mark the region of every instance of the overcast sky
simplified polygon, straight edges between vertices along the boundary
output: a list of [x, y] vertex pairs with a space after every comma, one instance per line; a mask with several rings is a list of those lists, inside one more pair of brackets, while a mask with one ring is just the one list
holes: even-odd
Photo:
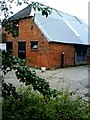
[[[29, 0], [30, 2], [33, 1], [37, 1], [41, 3], [49, 6], [63, 12], [76, 16], [80, 18], [85, 22], [87, 23], [88, 19], [88, 4], [89, 0]], [[15, 13], [22, 9], [23, 8], [27, 6], [23, 5], [20, 7], [13, 6], [13, 9], [14, 13]]]

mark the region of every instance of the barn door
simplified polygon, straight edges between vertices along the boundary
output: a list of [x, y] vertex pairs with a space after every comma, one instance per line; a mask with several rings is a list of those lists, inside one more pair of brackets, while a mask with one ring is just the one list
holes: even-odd
[[75, 53], [75, 65], [86, 64], [86, 54], [84, 53], [79, 53], [81, 54]]
[[26, 42], [18, 42], [18, 57], [21, 59], [25, 59], [26, 57]]
[[75, 48], [75, 65], [77, 65], [86, 64], [86, 60], [87, 52], [87, 47], [82, 45], [77, 45]]

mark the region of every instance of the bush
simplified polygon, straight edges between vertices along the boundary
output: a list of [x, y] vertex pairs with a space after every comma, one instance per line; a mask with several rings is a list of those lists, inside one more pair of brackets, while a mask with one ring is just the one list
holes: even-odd
[[29, 86], [30, 87], [26, 87], [22, 88], [22, 86], [18, 91], [17, 89], [17, 94], [20, 96], [16, 99], [11, 95], [12, 96], [3, 99], [3, 112], [2, 114], [3, 120], [88, 120], [88, 104], [80, 99], [79, 98], [75, 99], [71, 99], [73, 98], [66, 92], [61, 92], [54, 98], [50, 98], [50, 101], [46, 102], [45, 98], [42, 94], [37, 91], [33, 91], [31, 87]]
[[81, 97], [73, 98], [73, 96], [72, 96], [67, 92], [61, 92], [61, 97], [60, 94], [57, 98], [56, 113], [58, 116], [58, 120], [88, 120], [88, 114], [89, 116], [88, 107], [88, 103], [80, 98]]
[[31, 91], [31, 87], [27, 87], [19, 89], [18, 93], [20, 97], [18, 99], [14, 99], [14, 97], [12, 96], [8, 97], [4, 99], [3, 100], [3, 115], [2, 113], [3, 120], [54, 120], [56, 119], [55, 116], [56, 118], [55, 114], [56, 116], [54, 109], [52, 104], [51, 106], [51, 102], [46, 103], [45, 99], [44, 99], [43, 95], [38, 92], [36, 92], [32, 90]]

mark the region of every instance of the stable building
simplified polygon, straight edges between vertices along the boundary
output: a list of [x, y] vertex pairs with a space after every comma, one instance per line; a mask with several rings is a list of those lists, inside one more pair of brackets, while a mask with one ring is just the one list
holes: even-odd
[[[10, 49], [12, 49], [13, 54], [18, 57], [22, 59], [26, 59], [28, 65], [31, 66], [39, 67], [54, 68], [69, 66], [79, 65], [83, 64], [87, 64], [88, 61], [89, 63], [90, 58], [89, 53], [87, 56], [87, 52], [90, 46], [88, 43], [88, 27], [83, 21], [76, 17], [62, 12], [54, 9], [52, 9], [52, 14], [47, 17], [46, 16], [42, 16], [41, 13], [37, 12], [35, 13], [34, 23], [33, 18], [31, 6], [30, 4], [29, 6], [15, 14], [12, 18], [13, 18], [13, 23], [15, 20], [18, 24], [18, 37], [16, 38], [12, 38], [14, 37], [10, 34], [9, 36], [7, 33], [7, 39], [6, 46], [7, 50]], [[32, 30], [31, 28], [33, 23], [34, 24]]]

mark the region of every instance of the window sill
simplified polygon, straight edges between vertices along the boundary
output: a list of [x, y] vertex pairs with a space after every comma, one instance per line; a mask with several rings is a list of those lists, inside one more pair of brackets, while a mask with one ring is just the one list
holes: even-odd
[[31, 51], [38, 51], [38, 49], [31, 49]]

